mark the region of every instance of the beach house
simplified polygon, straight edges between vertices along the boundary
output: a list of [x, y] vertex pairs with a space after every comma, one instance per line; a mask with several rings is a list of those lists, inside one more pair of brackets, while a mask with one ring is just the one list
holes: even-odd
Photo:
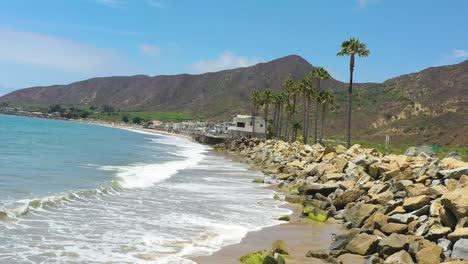
[[256, 116], [252, 117], [251, 115], [238, 115], [233, 118], [232, 124], [228, 128], [229, 135], [232, 137], [244, 137], [242, 136], [250, 137], [254, 131], [256, 137], [261, 137], [259, 138], [265, 137], [265, 129], [266, 123], [264, 119], [260, 116]]

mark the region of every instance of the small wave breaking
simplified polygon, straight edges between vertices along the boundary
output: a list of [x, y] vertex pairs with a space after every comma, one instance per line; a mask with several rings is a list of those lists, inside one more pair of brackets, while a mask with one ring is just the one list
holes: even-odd
[[204, 159], [205, 155], [203, 154], [207, 149], [205, 146], [183, 139], [167, 136], [161, 136], [161, 139], [152, 139], [153, 142], [160, 144], [167, 144], [174, 145], [182, 150], [173, 153], [185, 159], [181, 160], [171, 161], [165, 163], [157, 164], [137, 164], [129, 166], [116, 166], [112, 167], [106, 166], [101, 167], [101, 169], [106, 170], [113, 169], [117, 171], [116, 177], [120, 185], [124, 188], [141, 188], [150, 187], [157, 183], [169, 178], [178, 172], [196, 165]]

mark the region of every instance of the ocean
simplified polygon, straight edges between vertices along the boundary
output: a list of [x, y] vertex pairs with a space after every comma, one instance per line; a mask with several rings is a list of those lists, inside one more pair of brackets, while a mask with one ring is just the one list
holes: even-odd
[[277, 218], [291, 211], [280, 207], [282, 203], [273, 199], [274, 192], [251, 181], [261, 173], [249, 170], [247, 165], [232, 161], [213, 152], [210, 148], [178, 137], [72, 122], [0, 115], [0, 263], [194, 263], [187, 258], [195, 256], [208, 255], [224, 246], [239, 242], [248, 232], [281, 223]]

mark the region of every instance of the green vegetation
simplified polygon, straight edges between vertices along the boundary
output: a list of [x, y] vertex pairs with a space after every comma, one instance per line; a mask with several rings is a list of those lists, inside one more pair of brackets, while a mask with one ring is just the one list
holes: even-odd
[[268, 253], [267, 251], [261, 251], [257, 252], [248, 254], [245, 255], [240, 258], [240, 262], [244, 264], [263, 264], [263, 262]]
[[[385, 149], [385, 144], [381, 143], [377, 143], [365, 140], [360, 139], [356, 139], [352, 142], [355, 144], [358, 144], [366, 148], [373, 148], [384, 154], [403, 154], [408, 148], [416, 146], [413, 144], [408, 143], [402, 144], [391, 144]], [[444, 158], [448, 153], [453, 152], [457, 152], [461, 156], [464, 161], [468, 161], [468, 146], [441, 146], [439, 150], [435, 150], [439, 158]], [[326, 145], [334, 146], [345, 143], [338, 139], [337, 137], [332, 140], [328, 140]]]
[[[414, 147], [414, 144], [402, 144], [394, 145], [390, 144], [388, 148], [385, 148], [385, 145], [377, 143], [361, 140], [355, 140], [354, 143], [359, 144], [367, 148], [376, 148], [379, 152], [389, 154], [403, 154], [410, 147]], [[449, 147], [442, 147], [438, 150], [434, 150], [439, 158], [444, 158], [447, 154], [451, 152], [455, 152], [459, 153], [463, 160], [468, 161], [468, 146], [451, 146]]]
[[290, 221], [290, 219], [289, 215], [284, 215], [280, 217], [279, 216], [278, 220], [283, 221]]
[[18, 111], [35, 112], [48, 113], [60, 117], [72, 119], [83, 119], [87, 118], [95, 120], [99, 120], [118, 123], [122, 122], [127, 123], [131, 122], [137, 124], [143, 124], [154, 120], [158, 120], [162, 122], [179, 122], [187, 120], [199, 120], [204, 119], [200, 116], [196, 116], [188, 114], [176, 112], [127, 112], [119, 111], [108, 105], [103, 105], [102, 107], [92, 106], [70, 106], [55, 104], [57, 105], [31, 104], [20, 104], [2, 103], [1, 107], [9, 107]]
[[173, 112], [112, 112], [110, 113], [96, 113], [91, 116], [91, 118], [108, 122], [113, 122], [118, 123], [123, 122], [127, 123], [131, 121], [136, 124], [145, 123], [155, 120], [163, 122], [181, 122], [187, 120], [199, 120], [204, 119], [201, 117], [183, 113]]

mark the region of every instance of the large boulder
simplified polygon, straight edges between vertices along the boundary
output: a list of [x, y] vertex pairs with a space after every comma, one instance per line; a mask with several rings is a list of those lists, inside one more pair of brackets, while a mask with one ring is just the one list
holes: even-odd
[[358, 234], [347, 244], [345, 249], [352, 253], [363, 255], [367, 255], [372, 254], [376, 252], [379, 241], [378, 237], [373, 235], [369, 235], [365, 233], [360, 233], [362, 234]]
[[306, 257], [309, 257], [321, 259], [327, 259], [329, 256], [329, 252], [326, 250], [309, 250], [306, 255]]
[[386, 191], [381, 193], [373, 195], [371, 199], [370, 198], [369, 203], [385, 205], [388, 202], [393, 199], [394, 195], [391, 191]]
[[285, 196], [285, 200], [290, 203], [302, 203], [304, 202], [306, 197], [302, 195], [289, 194]]
[[347, 190], [337, 197], [334, 202], [334, 206], [339, 210], [344, 208], [348, 203], [354, 202], [365, 192], [359, 189], [350, 189], [348, 190]]
[[386, 257], [392, 254], [397, 252], [408, 248], [409, 242], [408, 237], [404, 235], [394, 234], [390, 234], [392, 235], [383, 238], [380, 241], [378, 245], [378, 250], [381, 256]]
[[424, 248], [420, 250], [416, 253], [416, 259], [418, 264], [436, 264], [440, 263], [440, 259], [442, 252], [442, 248], [441, 248], [435, 244], [431, 243], [424, 246]]
[[387, 264], [414, 264], [410, 254], [404, 250], [402, 250], [400, 251], [395, 253], [390, 256], [387, 259], [386, 258], [384, 263]]
[[454, 243], [451, 257], [454, 259], [459, 259], [468, 261], [468, 239], [461, 239]]
[[441, 171], [437, 172], [445, 178], [450, 179], [458, 179], [463, 175], [468, 175], [468, 167], [460, 167], [460, 168], [445, 170], [439, 170]]
[[461, 167], [468, 167], [468, 162], [465, 162], [460, 159], [453, 157], [447, 157], [441, 160], [444, 165], [449, 169], [453, 169]]
[[326, 196], [331, 193], [335, 191], [338, 187], [338, 185], [336, 184], [327, 184], [311, 183], [307, 183], [305, 184], [299, 188], [299, 192], [308, 195], [313, 195], [317, 193], [319, 193]]
[[448, 227], [443, 226], [438, 224], [434, 224], [434, 225], [430, 227], [426, 235], [426, 238], [433, 240], [436, 239], [443, 237], [447, 235], [451, 232], [451, 229]]
[[305, 162], [299, 161], [300, 160], [295, 160], [286, 164], [288, 165], [286, 166], [295, 167], [302, 169], [304, 168]]
[[420, 196], [411, 197], [406, 199], [403, 204], [403, 208], [406, 210], [414, 210], [422, 207], [428, 204], [429, 204], [430, 200], [428, 196], [424, 195], [418, 195]]
[[350, 208], [346, 208], [343, 213], [344, 218], [348, 221], [354, 224], [355, 226], [360, 227], [368, 217], [372, 215], [378, 208], [376, 205], [360, 203], [356, 204]]
[[468, 216], [468, 185], [467, 185], [463, 187], [446, 193], [446, 194], [441, 197], [441, 201], [442, 205], [444, 205], [446, 209], [449, 209], [457, 218], [458, 219]]
[[388, 235], [393, 233], [397, 233], [400, 234], [405, 232], [408, 230], [408, 226], [404, 224], [394, 223], [386, 223], [381, 229], [382, 232]]
[[390, 222], [406, 224], [408, 224], [418, 218], [417, 217], [417, 216], [413, 214], [407, 213], [405, 214], [395, 214], [390, 216], [388, 220]]
[[433, 150], [431, 146], [421, 146], [417, 147], [411, 147], [406, 150], [404, 154], [404, 155], [408, 156], [413, 157], [417, 156], [423, 153], [424, 153], [432, 157], [434, 157], [437, 155], [435, 151]]
[[448, 239], [454, 241], [456, 241], [462, 238], [468, 239], [468, 227], [459, 227], [461, 228], [456, 228], [452, 233], [448, 234]]

